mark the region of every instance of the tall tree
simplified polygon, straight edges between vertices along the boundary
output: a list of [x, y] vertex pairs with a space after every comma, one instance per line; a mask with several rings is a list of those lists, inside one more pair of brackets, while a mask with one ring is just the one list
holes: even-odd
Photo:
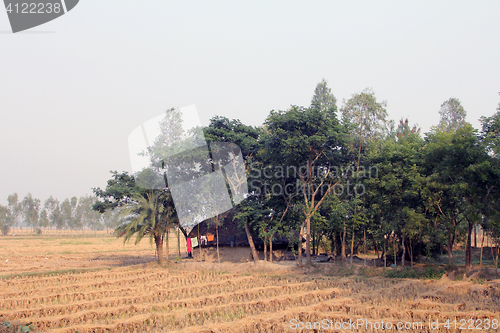
[[70, 229], [74, 229], [74, 225], [73, 220], [74, 216], [73, 215], [73, 209], [70, 200], [66, 198], [61, 204], [60, 206], [62, 219], [64, 220], [64, 224], [70, 228]]
[[[245, 164], [245, 172], [249, 177], [253, 166], [258, 165], [257, 156], [257, 151], [260, 145], [259, 140], [262, 133], [262, 129], [245, 125], [239, 120], [235, 119], [231, 120], [224, 117], [217, 116], [211, 119], [209, 126], [204, 129], [205, 136], [208, 143], [215, 143], [222, 142], [235, 144], [240, 147], [242, 156]], [[255, 220], [244, 218], [240, 215], [240, 220], [243, 224], [244, 229], [251, 249], [252, 256], [255, 262], [260, 261], [254, 244], [251, 232], [256, 227]], [[237, 191], [238, 187], [242, 185], [242, 182], [248, 180], [246, 179], [225, 179], [233, 191]], [[254, 216], [256, 212], [249, 213], [248, 209], [252, 208], [252, 212], [256, 208], [255, 204], [255, 200], [248, 200], [241, 205], [248, 207], [245, 211]]]
[[[378, 174], [377, 177], [369, 177], [364, 182], [367, 192], [364, 198], [364, 203], [369, 213], [372, 224], [367, 227], [374, 231], [375, 240], [384, 243], [384, 250], [386, 245], [386, 240], [392, 237], [395, 241], [397, 237], [402, 243], [403, 257], [407, 246], [412, 257], [412, 246], [421, 240], [420, 236], [425, 234], [425, 221], [421, 190], [424, 177], [422, 173], [421, 156], [423, 141], [418, 132], [416, 126], [410, 127], [407, 120], [401, 121], [395, 134], [388, 137], [379, 144], [373, 143], [368, 150], [367, 163], [376, 168]], [[403, 244], [408, 240], [410, 244]]]
[[[351, 173], [352, 178], [358, 178], [360, 170], [362, 166], [368, 144], [376, 140], [381, 140], [387, 134], [392, 123], [387, 120], [386, 101], [378, 102], [373, 91], [368, 88], [360, 93], [353, 95], [348, 101], [344, 101], [344, 106], [341, 108], [343, 124], [347, 131], [351, 133], [348, 142], [345, 154], [354, 167]], [[353, 264], [353, 255], [355, 236], [355, 231], [358, 226], [360, 221], [365, 220], [359, 214], [358, 200], [354, 200], [352, 212], [348, 214], [352, 223], [351, 246], [351, 255], [350, 260]], [[343, 247], [345, 247], [345, 241], [346, 233], [344, 230], [343, 239]]]
[[49, 221], [51, 225], [57, 228], [58, 230], [63, 228], [64, 226], [64, 221], [61, 214], [59, 203], [59, 201], [51, 196], [44, 202], [44, 209], [47, 210], [47, 213], [49, 217]]
[[17, 218], [20, 216], [21, 212], [21, 203], [19, 202], [19, 198], [17, 193], [14, 193], [8, 196], [8, 208], [10, 212], [10, 214], [12, 218], [12, 224], [14, 227], [17, 223]]
[[440, 115], [440, 121], [439, 126], [443, 128], [447, 132], [456, 130], [465, 124], [466, 112], [460, 102], [457, 98], [450, 98], [442, 103], [439, 113]]
[[486, 152], [477, 135], [477, 131], [469, 124], [465, 123], [455, 131], [449, 132], [445, 128], [439, 127], [433, 129], [427, 136], [424, 157], [428, 175], [428, 184], [425, 191], [428, 212], [434, 213], [436, 223], [441, 222], [445, 228], [446, 245], [449, 256], [449, 264], [453, 266], [453, 246], [457, 236], [466, 235], [466, 267], [471, 268], [470, 242], [472, 227], [480, 218], [480, 213], [485, 202], [488, 198], [493, 187], [494, 183], [489, 183], [488, 173], [490, 168]]
[[91, 209], [96, 200], [95, 196], [83, 196], [78, 199], [77, 213], [80, 217], [82, 226], [88, 226], [90, 229], [95, 231], [100, 224], [101, 214]]
[[39, 218], [40, 202], [40, 200], [32, 197], [31, 193], [28, 193], [25, 197], [22, 202], [22, 211], [26, 224], [34, 229], [37, 226]]
[[[289, 111], [272, 111], [265, 123], [266, 129], [265, 152], [272, 160], [274, 165], [282, 165], [286, 171], [293, 170], [293, 176], [300, 185], [304, 220], [306, 228], [306, 249], [307, 263], [311, 265], [311, 219], [317, 212], [326, 198], [338, 181], [333, 167], [337, 165], [340, 159], [340, 152], [343, 142], [343, 136], [335, 112], [335, 108], [325, 111], [316, 107], [306, 108], [293, 106]], [[302, 253], [299, 249], [299, 261]]]
[[500, 151], [500, 104], [496, 113], [489, 117], [481, 117], [480, 119], [482, 128], [480, 133], [480, 137], [483, 142], [491, 155], [495, 158], [499, 157]]
[[353, 95], [349, 100], [345, 101], [341, 110], [344, 122], [347, 122], [353, 125], [353, 134], [357, 142], [362, 142], [358, 145], [366, 144], [369, 140], [382, 137], [388, 133], [388, 127], [390, 123], [387, 119], [387, 112], [386, 107], [387, 103], [384, 101], [378, 102], [372, 89], [367, 88], [359, 93]]
[[313, 97], [311, 103], [311, 107], [314, 107], [324, 112], [335, 112], [337, 107], [336, 104], [336, 99], [332, 93], [330, 86], [329, 88], [326, 79], [322, 79], [322, 81], [318, 83], [315, 89]]
[[12, 216], [11, 212], [8, 207], [0, 205], [0, 231], [3, 235], [7, 235], [9, 232], [13, 222]]
[[41, 228], [46, 228], [48, 227], [50, 223], [48, 213], [46, 209], [44, 208], [43, 208], [40, 214], [39, 224]]

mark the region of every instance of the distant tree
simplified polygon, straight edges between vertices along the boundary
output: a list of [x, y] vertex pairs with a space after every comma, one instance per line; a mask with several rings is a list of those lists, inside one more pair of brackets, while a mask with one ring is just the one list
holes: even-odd
[[324, 112], [335, 112], [337, 108], [336, 103], [336, 99], [332, 93], [330, 88], [329, 88], [326, 80], [322, 78], [322, 81], [318, 83], [315, 89], [314, 95], [311, 102], [311, 107], [314, 107]]
[[341, 110], [344, 123], [349, 122], [353, 127], [353, 135], [356, 142], [366, 143], [371, 139], [380, 138], [388, 132], [388, 127], [390, 123], [387, 119], [387, 112], [386, 107], [387, 103], [384, 101], [378, 102], [373, 91], [368, 88], [359, 93], [353, 95], [348, 101], [344, 101], [344, 104]]
[[73, 218], [73, 211], [72, 206], [69, 199], [66, 198], [61, 204], [60, 206], [62, 219], [64, 220], [64, 224], [70, 228], [70, 229], [74, 229]]
[[448, 131], [454, 131], [456, 130], [465, 124], [466, 112], [460, 102], [457, 98], [451, 98], [441, 104], [441, 108], [439, 112], [440, 116], [440, 121], [439, 126], [443, 128], [443, 130]]
[[401, 119], [399, 122], [398, 126], [395, 131], [395, 135], [397, 139], [400, 139], [404, 137], [407, 137], [413, 134], [418, 134], [420, 133], [420, 129], [417, 125], [413, 125], [413, 127], [410, 127], [408, 120], [408, 118], [404, 119], [406, 120]]
[[50, 222], [48, 214], [47, 209], [43, 208], [40, 214], [39, 222], [39, 226], [43, 228], [47, 228], [49, 226]]
[[31, 193], [28, 193], [25, 197], [21, 203], [23, 216], [27, 225], [32, 227], [33, 231], [36, 226], [37, 226], [39, 218], [40, 200], [32, 197]]
[[79, 209], [78, 204], [78, 200], [76, 196], [73, 196], [70, 200], [71, 211], [72, 215], [70, 221], [70, 228], [74, 230], [83, 228], [83, 220], [82, 222], [83, 217], [83, 213], [82, 209]]
[[482, 128], [480, 135], [481, 140], [485, 143], [489, 153], [496, 158], [499, 156], [500, 152], [500, 104], [495, 114], [489, 117], [484, 117], [484, 116], [480, 118]]
[[3, 235], [7, 235], [9, 232], [13, 222], [13, 220], [11, 212], [8, 207], [7, 207], [0, 205], [0, 231]]
[[49, 224], [53, 227], [55, 227], [58, 229], [62, 229], [64, 225], [62, 218], [58, 200], [50, 196], [44, 203], [44, 210], [46, 210], [48, 215], [49, 220]]
[[101, 217], [102, 223], [106, 229], [107, 232], [109, 228], [115, 230], [119, 225], [120, 218], [119, 215], [119, 210], [112, 210], [110, 209], [105, 211], [105, 213], [101, 214]]
[[12, 226], [15, 226], [17, 223], [17, 218], [20, 216], [21, 212], [21, 204], [19, 201], [17, 192], [13, 194], [8, 196], [8, 208], [10, 212], [10, 214], [12, 218]]
[[49, 216], [50, 218], [50, 224], [54, 226], [59, 230], [63, 229], [66, 225], [65, 218], [64, 220], [63, 215], [61, 211], [61, 208], [58, 201], [57, 200], [55, 206]]
[[96, 211], [92, 210], [93, 205], [96, 201], [96, 197], [92, 196], [81, 196], [78, 201], [78, 205], [76, 209], [76, 214], [80, 217], [82, 226], [88, 226], [92, 230], [96, 230], [100, 224], [101, 216], [102, 214]]

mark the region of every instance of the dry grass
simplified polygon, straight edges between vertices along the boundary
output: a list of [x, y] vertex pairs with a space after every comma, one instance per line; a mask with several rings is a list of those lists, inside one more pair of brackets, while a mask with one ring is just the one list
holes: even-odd
[[[44, 274], [3, 278], [0, 282], [0, 321], [32, 322], [35, 330], [41, 332], [162, 332], [173, 331], [196, 332], [291, 332], [290, 321], [317, 322], [324, 320], [345, 321], [361, 319], [374, 321], [411, 322], [420, 321], [426, 324], [431, 320], [499, 319], [500, 301], [500, 280], [479, 282], [474, 279], [455, 281], [445, 276], [439, 280], [390, 279], [378, 276], [372, 277], [349, 276], [343, 277], [304, 273], [284, 264], [262, 263], [258, 265], [248, 262], [235, 263], [226, 261], [222, 264], [192, 260], [172, 261], [169, 267], [158, 267], [153, 261], [154, 251], [146, 241], [136, 247], [131, 244], [123, 247], [121, 241], [108, 238], [88, 238], [84, 241], [76, 239], [32, 239], [0, 237], [0, 256], [11, 255], [8, 263], [0, 262], [1, 274], [80, 268], [96, 270], [91, 271]], [[65, 251], [70, 248], [76, 255], [53, 254], [50, 263], [39, 259], [47, 255], [44, 251]], [[247, 255], [242, 249], [224, 249], [234, 253], [240, 250], [244, 262]], [[360, 328], [360, 332], [377, 331]], [[100, 256], [107, 260], [93, 259]], [[443, 329], [439, 331], [462, 331]], [[115, 255], [118, 262], [111, 260]]]

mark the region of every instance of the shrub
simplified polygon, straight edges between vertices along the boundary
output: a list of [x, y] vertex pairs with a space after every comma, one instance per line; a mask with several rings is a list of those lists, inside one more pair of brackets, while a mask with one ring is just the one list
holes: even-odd
[[0, 228], [2, 235], [5, 235], [3, 236], [7, 235], [10, 231], [10, 227], [7, 225], [2, 225]]

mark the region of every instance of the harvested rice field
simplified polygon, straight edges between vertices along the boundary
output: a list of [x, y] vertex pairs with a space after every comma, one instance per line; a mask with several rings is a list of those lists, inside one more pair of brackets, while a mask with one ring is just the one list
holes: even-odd
[[[32, 332], [246, 332], [308, 332], [319, 331], [342, 332], [375, 332], [393, 330], [416, 332], [453, 332], [477, 330], [484, 332], [498, 332], [500, 316], [500, 279], [481, 280], [472, 276], [461, 279], [445, 276], [439, 279], [402, 279], [363, 275], [341, 276], [332, 275], [340, 267], [330, 263], [319, 264], [311, 271], [299, 270], [291, 263], [255, 263], [224, 260], [224, 254], [234, 249], [223, 248], [222, 263], [182, 259], [174, 260], [174, 247], [169, 266], [159, 267], [154, 260], [154, 251], [147, 241], [135, 247], [131, 244], [124, 247], [119, 240], [113, 248], [106, 248], [113, 238], [101, 237], [81, 239], [53, 239], [46, 250], [53, 253], [50, 260], [40, 239], [0, 237], [0, 332], [17, 332], [24, 324]], [[30, 241], [36, 251], [16, 251], [15, 245], [22, 249], [24, 243]], [[66, 245], [71, 245], [72, 256], [64, 253]], [[71, 241], [75, 244], [59, 244]]]

